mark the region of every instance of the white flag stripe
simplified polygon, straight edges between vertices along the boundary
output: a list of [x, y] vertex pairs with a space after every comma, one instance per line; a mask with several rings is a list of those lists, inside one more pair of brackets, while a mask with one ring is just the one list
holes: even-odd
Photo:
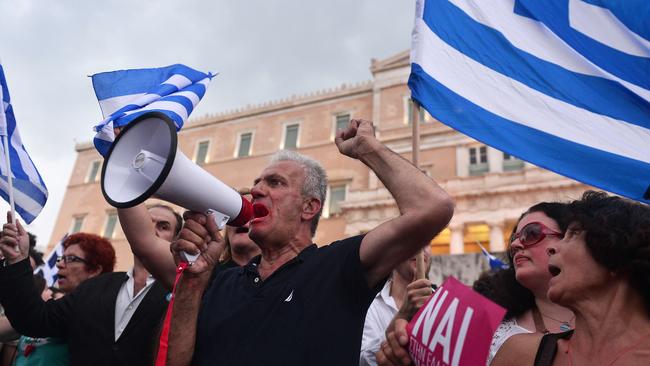
[[632, 55], [642, 57], [650, 57], [650, 42], [644, 39], [629, 29], [626, 25], [621, 22], [607, 9], [599, 6], [593, 5], [581, 0], [569, 0], [569, 21], [571, 27], [587, 36], [619, 51]]
[[32, 164], [30, 159], [23, 147], [23, 145], [18, 131], [17, 130], [12, 133], [10, 145], [15, 147], [16, 152], [19, 158], [20, 164], [23, 170], [28, 177], [30, 182], [34, 183], [37, 188], [42, 191], [44, 190], [40, 187], [40, 181], [38, 177], [38, 173], [34, 165]]
[[[465, 0], [449, 0], [474, 20], [498, 31], [516, 47], [541, 59], [555, 64], [568, 70], [582, 74], [600, 77], [618, 82], [646, 100], [650, 100], [650, 91], [637, 85], [621, 79], [595, 65], [574, 50], [569, 45], [559, 38], [542, 23], [526, 17], [513, 13], [514, 5], [514, 0], [497, 1], [489, 0], [473, 0], [471, 5]], [[417, 18], [421, 20], [421, 15]]]
[[[529, 127], [587, 146], [644, 162], [650, 163], [650, 130], [642, 127], [594, 113], [550, 97], [488, 68], [465, 56], [439, 38], [419, 17], [416, 21], [416, 31], [419, 35], [416, 41], [422, 43], [413, 47], [421, 51], [414, 53], [414, 62], [420, 65], [426, 73], [451, 90], [473, 103], [495, 114]], [[616, 140], [610, 137], [617, 136]]]
[[145, 95], [147, 93], [141, 93], [137, 94], [134, 94], [119, 96], [98, 101], [102, 110], [103, 118], [107, 118], [113, 113], [124, 106], [130, 104], [139, 98]]
[[[43, 209], [41, 204], [19, 190], [14, 188], [13, 192], [14, 194], [14, 198], [16, 202], [21, 202], [21, 207], [26, 211], [30, 213], [35, 216]], [[8, 191], [8, 183], [4, 180], [0, 178], [0, 190]]]
[[197, 94], [190, 91], [180, 91], [169, 95], [172, 96], [181, 96], [186, 98], [190, 100], [194, 109], [200, 100], [199, 96]]
[[183, 121], [187, 119], [188, 113], [184, 106], [178, 103], [167, 101], [156, 101], [139, 109], [131, 111], [125, 113], [125, 115], [129, 115], [135, 113], [143, 111], [154, 110], [158, 109], [163, 110], [168, 110], [173, 112], [180, 116], [183, 120]]
[[168, 84], [176, 86], [178, 89], [182, 89], [192, 84], [191, 80], [190, 80], [186, 77], [184, 75], [178, 74], [175, 74], [161, 84]]

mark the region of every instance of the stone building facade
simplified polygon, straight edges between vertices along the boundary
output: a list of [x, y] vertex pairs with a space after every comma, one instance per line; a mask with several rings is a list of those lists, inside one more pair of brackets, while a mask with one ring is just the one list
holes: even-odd
[[[234, 187], [249, 187], [272, 154], [282, 148], [295, 149], [320, 161], [326, 169], [329, 177], [328, 198], [314, 242], [322, 246], [342, 237], [365, 232], [399, 214], [393, 199], [374, 174], [362, 164], [339, 154], [333, 140], [337, 127], [346, 124], [350, 118], [373, 119], [379, 139], [407, 159], [411, 159], [412, 137], [409, 92], [406, 84], [410, 70], [407, 51], [383, 60], [371, 60], [372, 80], [253, 106], [189, 121], [179, 134], [179, 148], [192, 160], [227, 184]], [[421, 111], [419, 167], [444, 187], [456, 200], [456, 212], [448, 228], [431, 242], [433, 254], [445, 255], [479, 252], [478, 242], [493, 251], [502, 251], [506, 248], [505, 240], [519, 215], [532, 204], [546, 200], [566, 200], [578, 197], [588, 186], [531, 165], [480, 143], [447, 127]], [[118, 269], [128, 268], [132, 263], [131, 255], [116, 219], [115, 209], [109, 206], [102, 197], [99, 181], [101, 174], [101, 158], [90, 143], [76, 145], [77, 158], [49, 244], [51, 248], [66, 233], [81, 231], [96, 233], [111, 238], [118, 251]], [[189, 183], [188, 189], [201, 189]]]

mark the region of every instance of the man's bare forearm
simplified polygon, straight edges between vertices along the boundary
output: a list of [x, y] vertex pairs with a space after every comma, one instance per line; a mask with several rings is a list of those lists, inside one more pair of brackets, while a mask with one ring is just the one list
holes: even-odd
[[134, 207], [126, 209], [118, 209], [118, 214], [120, 223], [134, 255], [138, 257], [146, 269], [167, 288], [171, 289], [175, 275], [175, 270], [176, 266], [169, 249], [170, 243], [160, 238], [155, 235], [155, 229], [149, 213], [144, 204], [141, 204]]
[[196, 333], [198, 317], [202, 296], [209, 281], [210, 272], [196, 276], [188, 273], [184, 274], [178, 284], [175, 297], [170, 328], [167, 362], [167, 366], [183, 366], [190, 365], [192, 359], [196, 341]]

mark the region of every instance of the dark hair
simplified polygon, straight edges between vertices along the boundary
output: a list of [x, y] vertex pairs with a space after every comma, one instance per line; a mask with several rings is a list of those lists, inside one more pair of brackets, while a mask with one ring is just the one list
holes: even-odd
[[40, 266], [44, 264], [43, 257], [43, 253], [39, 251], [32, 247], [30, 247], [29, 252], [29, 257], [33, 259], [36, 266], [36, 267]]
[[181, 215], [174, 210], [169, 206], [162, 204], [158, 203], [149, 207], [149, 209], [156, 208], [162, 208], [167, 210], [171, 212], [174, 216], [176, 220], [176, 224], [174, 228], [174, 237], [178, 236], [179, 233], [182, 228], [183, 224], [183, 219]]
[[[513, 264], [513, 257], [508, 249], [507, 254], [509, 268], [495, 272], [483, 273], [473, 285], [473, 289], [498, 304], [504, 307], [507, 311], [505, 319], [516, 317], [535, 307], [535, 299], [534, 295], [530, 290], [523, 286], [516, 280], [515, 271]], [[526, 215], [536, 212], [541, 212], [556, 222], [561, 232], [566, 231], [570, 218], [567, 204], [556, 202], [541, 202], [531, 207], [520, 216], [516, 223], [510, 236], [509, 244], [512, 242], [519, 223]]]
[[588, 191], [583, 194], [582, 199], [570, 202], [571, 222], [577, 229], [585, 231], [585, 241], [588, 251], [595, 261], [610, 271], [627, 274], [630, 285], [643, 298], [647, 313], [650, 314], [650, 206], [615, 196], [610, 196], [603, 192]]
[[76, 233], [67, 237], [63, 243], [63, 247], [67, 248], [72, 245], [79, 245], [85, 254], [86, 266], [89, 270], [95, 270], [100, 267], [102, 269], [101, 273], [113, 272], [114, 267], [116, 260], [115, 252], [113, 247], [110, 242], [106, 239], [94, 234], [84, 233]]
[[29, 244], [29, 248], [31, 249], [35, 247], [36, 243], [36, 239], [37, 239], [36, 235], [35, 235], [30, 232], [28, 232]]

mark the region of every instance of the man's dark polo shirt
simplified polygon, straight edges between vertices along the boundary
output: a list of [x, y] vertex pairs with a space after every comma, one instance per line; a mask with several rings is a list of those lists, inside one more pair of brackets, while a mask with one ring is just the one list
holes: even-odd
[[373, 289], [369, 288], [359, 258], [359, 248], [363, 236], [357, 236], [319, 248], [315, 245], [306, 248], [295, 258], [281, 267], [263, 282], [260, 278], [256, 267], [261, 257], [256, 257], [247, 266], [220, 271], [204, 295], [197, 326], [197, 341], [192, 365], [354, 365], [358, 364], [361, 339], [366, 312], [375, 295], [384, 284], [379, 284]]

